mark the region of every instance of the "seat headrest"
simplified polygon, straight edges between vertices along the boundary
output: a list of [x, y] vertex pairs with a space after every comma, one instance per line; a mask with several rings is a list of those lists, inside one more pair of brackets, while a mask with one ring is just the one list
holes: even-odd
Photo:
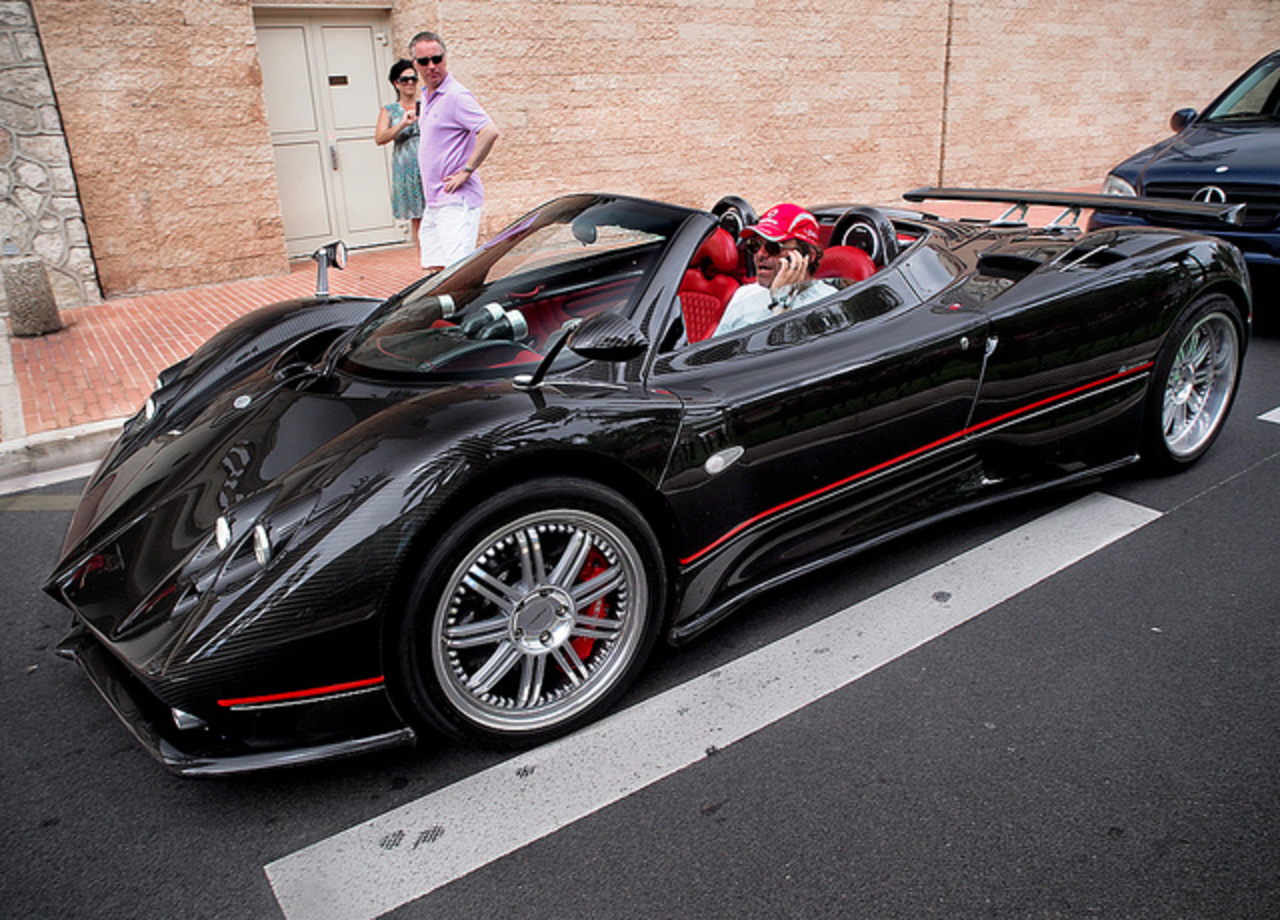
[[739, 263], [739, 256], [736, 243], [732, 235], [722, 227], [718, 227], [701, 245], [691, 264], [700, 267], [707, 263], [718, 272], [731, 273], [737, 270]]
[[827, 249], [823, 255], [815, 276], [821, 278], [839, 278], [860, 281], [871, 276], [876, 270], [875, 264], [869, 255], [861, 249], [853, 246], [835, 246]]

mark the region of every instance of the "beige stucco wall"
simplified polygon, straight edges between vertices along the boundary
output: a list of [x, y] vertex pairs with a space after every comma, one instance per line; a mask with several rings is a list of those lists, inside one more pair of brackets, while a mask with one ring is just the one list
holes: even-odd
[[[797, 0], [398, 0], [283, 5], [389, 9], [395, 53], [422, 27], [438, 30], [448, 39], [452, 72], [475, 92], [504, 133], [483, 171], [489, 197], [482, 232], [491, 232], [542, 200], [570, 190], [614, 190], [709, 207], [722, 194], [740, 194], [761, 207], [777, 200], [895, 202], [900, 191], [922, 184], [1087, 186], [1097, 184], [1112, 163], [1165, 135], [1173, 108], [1204, 105], [1235, 75], [1280, 42], [1280, 0], [863, 0], [855, 4]], [[244, 0], [33, 0], [73, 160], [102, 287], [107, 295], [178, 287], [285, 270], [283, 234], [254, 39], [254, 5]]]
[[249, 4], [227, 0], [159, 0], [143, 3], [126, 0], [35, 0], [34, 6], [72, 156], [101, 285], [106, 294], [164, 289], [287, 270], [281, 221]]
[[971, 185], [1018, 184], [1040, 181], [1065, 186], [1100, 183], [1107, 169], [1138, 150], [1170, 135], [1169, 116], [1179, 107], [1203, 108], [1243, 70], [1280, 45], [1280, 0], [1041, 0], [1037, 2], [955, 0], [944, 179], [947, 183]]

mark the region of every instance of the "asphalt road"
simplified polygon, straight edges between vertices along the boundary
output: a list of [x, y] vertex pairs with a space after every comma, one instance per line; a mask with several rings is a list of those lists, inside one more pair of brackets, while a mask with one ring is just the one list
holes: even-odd
[[[393, 911], [396, 918], [997, 917], [1280, 917], [1280, 604], [1274, 582], [1280, 553], [1280, 422], [1259, 418], [1280, 408], [1280, 339], [1254, 339], [1235, 411], [1213, 452], [1190, 472], [1166, 478], [1121, 477], [1096, 490], [1156, 514], [1144, 526], [819, 699], [546, 834], [513, 841], [509, 853]], [[139, 750], [75, 667], [52, 655], [67, 616], [38, 590], [54, 559], [79, 482], [0, 498], [0, 585], [8, 627], [0, 633], [0, 914], [11, 918], [268, 918], [285, 916], [265, 868], [397, 809], [421, 808], [504, 763], [500, 754], [442, 746], [229, 780], [180, 780], [165, 773]], [[705, 675], [715, 674], [930, 570], [1083, 498], [1087, 489], [975, 514], [880, 550], [754, 605], [688, 649], [658, 652], [622, 716]], [[375, 886], [385, 880], [356, 854], [338, 869]], [[567, 800], [618, 777], [585, 782], [577, 772], [556, 795]], [[380, 838], [385, 850], [401, 845], [390, 833]]]

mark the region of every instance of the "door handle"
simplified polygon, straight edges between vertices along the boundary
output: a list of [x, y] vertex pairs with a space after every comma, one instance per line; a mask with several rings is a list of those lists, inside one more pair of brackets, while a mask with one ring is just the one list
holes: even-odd
[[339, 167], [338, 156], [336, 145], [330, 143], [329, 150], [331, 159], [332, 169], [336, 171]]

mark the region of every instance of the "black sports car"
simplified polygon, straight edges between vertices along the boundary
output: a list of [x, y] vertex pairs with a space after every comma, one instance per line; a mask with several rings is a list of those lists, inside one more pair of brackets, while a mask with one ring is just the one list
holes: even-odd
[[[323, 296], [269, 306], [232, 324], [162, 378], [88, 483], [46, 590], [74, 612], [61, 652], [75, 659], [145, 747], [178, 773], [222, 773], [347, 754], [436, 734], [499, 744], [537, 743], [594, 719], [621, 695], [658, 639], [686, 642], [756, 595], [909, 530], [987, 503], [1102, 474], [1140, 460], [1171, 469], [1197, 461], [1218, 435], [1231, 407], [1250, 330], [1250, 293], [1240, 252], [1217, 239], [1150, 227], [1083, 233], [1073, 227], [942, 220], [920, 212], [833, 205], [816, 208], [827, 248], [820, 272], [836, 293], [732, 334], [711, 335], [731, 292], [751, 279], [752, 265], [735, 232], [755, 218], [744, 201], [726, 198], [710, 212], [613, 195], [570, 195], [537, 208], [462, 261], [385, 301]], [[965, 196], [1080, 209], [1103, 199], [1046, 193], [919, 190], [909, 200]], [[1231, 216], [1230, 209], [1128, 200], [1136, 212]]]
[[[1240, 226], [1223, 226], [1192, 217], [1173, 215], [1156, 216], [1156, 222], [1218, 235], [1240, 247], [1250, 268], [1252, 285], [1261, 302], [1264, 289], [1274, 298], [1280, 294], [1280, 49], [1253, 65], [1200, 114], [1193, 109], [1179, 109], [1170, 120], [1175, 135], [1138, 153], [1116, 166], [1105, 179], [1103, 192], [1123, 196], [1143, 196], [1174, 200], [1248, 204]], [[1090, 229], [1100, 229], [1143, 221], [1140, 217], [1112, 211], [1098, 211], [1090, 220]], [[1260, 318], [1274, 319], [1266, 308], [1260, 310]]]

